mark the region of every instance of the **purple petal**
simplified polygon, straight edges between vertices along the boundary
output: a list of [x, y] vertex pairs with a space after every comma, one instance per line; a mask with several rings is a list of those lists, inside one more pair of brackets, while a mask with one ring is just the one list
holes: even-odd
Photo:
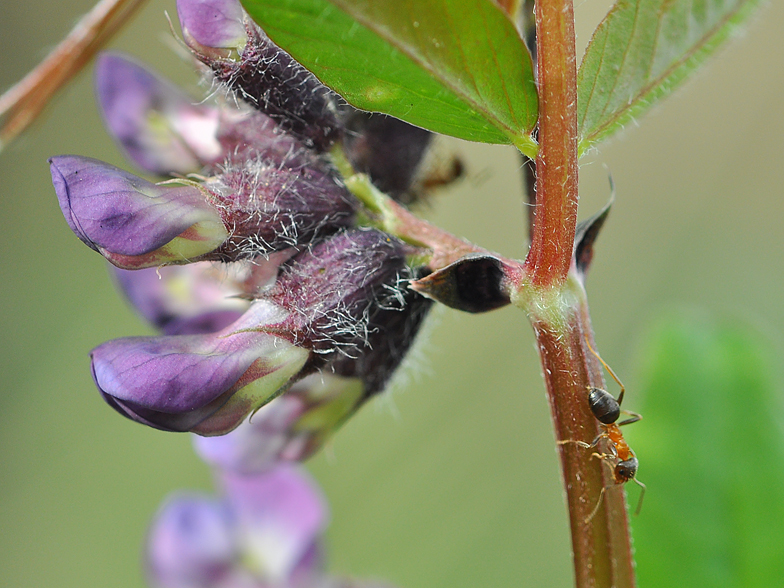
[[114, 268], [113, 274], [120, 288], [131, 303], [144, 318], [168, 335], [209, 333], [221, 330], [237, 320], [249, 306], [249, 301], [237, 298], [242, 292], [240, 276], [254, 266], [242, 263], [243, 267], [221, 266], [211, 262], [200, 262], [188, 265], [141, 269], [132, 271]]
[[324, 374], [314, 374], [296, 383], [285, 393], [257, 411], [246, 421], [229, 434], [218, 437], [194, 437], [194, 446], [199, 456], [212, 466], [241, 473], [261, 472], [282, 461], [301, 461], [311, 456], [356, 408], [363, 398], [362, 384], [357, 380], [337, 377]]
[[152, 524], [147, 539], [146, 556], [148, 577], [153, 584], [166, 588], [176, 588], [214, 586], [229, 574], [239, 556], [234, 518], [226, 504], [200, 495], [180, 495], [169, 498], [159, 511]]
[[302, 416], [306, 407], [303, 399], [298, 397], [294, 388], [300, 387], [305, 382], [299, 382], [294, 387], [259, 410], [252, 417], [227, 435], [208, 437], [194, 436], [193, 440], [195, 448], [200, 457], [212, 466], [241, 473], [262, 472], [277, 464], [285, 447], [290, 444], [295, 433], [291, 426]]
[[177, 87], [121, 54], [103, 53], [97, 58], [95, 74], [96, 93], [106, 125], [136, 165], [148, 172], [160, 175], [195, 173], [206, 165], [222, 160], [223, 151], [217, 137], [219, 113], [216, 108], [193, 104], [192, 100]]
[[326, 507], [321, 493], [304, 471], [293, 466], [283, 465], [264, 474], [249, 476], [223, 472], [220, 477], [228, 501], [241, 529], [245, 550], [253, 557], [259, 560], [274, 581], [285, 582], [296, 569], [299, 574], [306, 572], [303, 568], [305, 563], [315, 566], [320, 562], [313, 561], [312, 552], [326, 524]]
[[193, 430], [201, 434], [223, 434], [235, 428], [248, 414], [273, 398], [302, 369], [310, 354], [277, 337], [259, 330], [262, 325], [278, 323], [286, 314], [268, 301], [259, 301], [237, 321], [228, 328], [213, 334], [126, 338], [107, 342], [94, 349], [91, 355], [93, 378], [102, 395], [111, 406], [129, 418], [160, 429], [179, 431]]
[[244, 46], [246, 38], [246, 32], [244, 24], [244, 10], [238, 0], [177, 0], [177, 7], [178, 15], [186, 42], [193, 41], [206, 48], [235, 48], [240, 49]]
[[84, 243], [97, 251], [122, 257], [140, 257], [160, 249], [188, 231], [192, 233], [182, 237], [192, 246], [192, 254], [206, 253], [213, 250], [225, 240], [227, 233], [218, 214], [207, 202], [201, 190], [192, 186], [162, 186], [151, 183], [108, 164], [89, 158], [77, 156], [59, 156], [50, 159], [52, 179], [62, 211], [70, 227]]

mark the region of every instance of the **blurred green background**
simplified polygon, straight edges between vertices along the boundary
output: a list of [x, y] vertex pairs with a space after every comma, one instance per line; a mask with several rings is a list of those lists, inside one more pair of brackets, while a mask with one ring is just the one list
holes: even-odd
[[[781, 370], [784, 323], [784, 164], [784, 3], [773, 1], [737, 40], [681, 90], [619, 138], [584, 160], [581, 170], [581, 216], [588, 217], [608, 199], [608, 171], [617, 185], [617, 203], [600, 239], [587, 287], [601, 353], [626, 382], [628, 409], [645, 410], [645, 391], [668, 390], [665, 407], [682, 417], [681, 398], [694, 419], [721, 409], [732, 437], [741, 440], [747, 427], [770, 431], [761, 443], [781, 445]], [[95, 157], [131, 169], [102, 127], [94, 102], [89, 68], [60, 96], [31, 131], [0, 155], [2, 376], [0, 399], [0, 587], [143, 587], [140, 550], [148, 520], [168, 492], [183, 487], [211, 489], [210, 472], [192, 453], [188, 436], [151, 431], [122, 418], [100, 400], [89, 375], [88, 350], [106, 339], [149, 332], [112, 289], [103, 261], [71, 233], [58, 210], [45, 158], [66, 152]], [[332, 521], [328, 534], [330, 565], [335, 571], [387, 579], [403, 588], [450, 588], [484, 586], [570, 586], [570, 544], [549, 414], [530, 328], [520, 312], [507, 308], [481, 317], [440, 310], [410, 367], [393, 392], [366, 407], [310, 465], [331, 503]], [[507, 256], [522, 257], [526, 249], [518, 160], [511, 149], [454, 142], [470, 168], [468, 178], [452, 191], [439, 195], [425, 214], [436, 223]], [[710, 456], [715, 467], [743, 460], [726, 443], [705, 442], [704, 453], [694, 454], [693, 419], [667, 419], [653, 404], [651, 415], [626, 433], [641, 460], [640, 478], [649, 485], [635, 549], [646, 554], [647, 526], [676, 506], [687, 522], [691, 506], [720, 489], [682, 465]], [[688, 332], [729, 316], [764, 359], [737, 367], [762, 375], [765, 403], [747, 396], [743, 378], [728, 394], [737, 402], [715, 402], [711, 380], [671, 376], [656, 385], [662, 349], [670, 349], [662, 317], [685, 317]], [[93, 3], [89, 0], [48, 0], [32, 3], [4, 2], [0, 30], [0, 88], [5, 89], [29, 70]], [[174, 51], [164, 9], [174, 14], [173, 1], [152, 0], [111, 46], [131, 53], [197, 92], [196, 77]], [[610, 3], [588, 0], [577, 3], [578, 43], [583, 47]], [[770, 522], [779, 527], [784, 495], [769, 491], [760, 508], [770, 508]], [[763, 469], [740, 482], [777, 488], [780, 474]], [[716, 373], [694, 363], [718, 356], [693, 354], [675, 374]], [[769, 467], [779, 466], [779, 449], [760, 443], [757, 455], [774, 454]], [[689, 493], [668, 491], [667, 476], [676, 476]], [[641, 577], [657, 561], [641, 554]], [[784, 555], [777, 533], [766, 548]], [[695, 534], [712, 532], [695, 524]], [[661, 462], [681, 464], [671, 471]]]

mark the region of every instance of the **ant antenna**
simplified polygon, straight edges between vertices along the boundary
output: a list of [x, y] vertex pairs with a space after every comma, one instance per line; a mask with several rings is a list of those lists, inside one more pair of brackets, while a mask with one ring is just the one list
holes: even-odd
[[[598, 512], [604, 498], [606, 488], [602, 487], [595, 507], [589, 515], [584, 520], [584, 524], [589, 524]], [[631, 478], [635, 483], [641, 487], [641, 493], [638, 499], [637, 505], [634, 512], [634, 516], [638, 516], [641, 511], [643, 500], [647, 486], [635, 478]]]

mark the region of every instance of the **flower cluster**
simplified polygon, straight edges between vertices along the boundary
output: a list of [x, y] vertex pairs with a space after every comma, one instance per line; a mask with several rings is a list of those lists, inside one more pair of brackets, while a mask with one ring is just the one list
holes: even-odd
[[91, 351], [92, 376], [104, 400], [125, 417], [158, 429], [193, 433], [197, 453], [216, 469], [222, 498], [188, 494], [170, 498], [158, 514], [148, 537], [147, 563], [151, 583], [164, 588], [301, 588], [367, 586], [323, 575], [319, 542], [326, 514], [320, 495], [295, 463], [310, 457], [366, 400], [383, 390], [406, 355], [432, 303], [407, 285], [429, 271], [411, 264], [423, 252], [372, 226], [373, 216], [347, 188], [332, 159], [337, 157], [400, 202], [414, 202], [428, 186], [453, 179], [461, 172], [454, 159], [429, 176], [423, 173], [432, 134], [392, 118], [355, 111], [279, 48], [248, 17], [237, 0], [177, 0], [184, 41], [215, 86], [216, 103], [196, 102], [176, 87], [127, 57], [112, 53], [101, 54], [96, 65], [96, 94], [106, 125], [136, 167], [159, 180], [153, 182], [96, 159], [67, 155], [50, 158], [52, 180], [64, 217], [76, 236], [112, 264], [115, 281], [131, 303], [162, 335], [111, 340]]
[[355, 111], [279, 48], [247, 16], [237, 0], [179, 0], [178, 11], [186, 45], [226, 96], [216, 104], [196, 103], [179, 89], [126, 57], [111, 53], [100, 55], [96, 68], [96, 92], [106, 124], [130, 159], [145, 173], [171, 178], [155, 183], [93, 158], [69, 155], [50, 158], [53, 184], [67, 223], [79, 238], [115, 266], [116, 281], [139, 312], [163, 332], [162, 336], [125, 338], [104, 343], [91, 352], [94, 381], [106, 402], [126, 417], [156, 428], [211, 436], [227, 434], [264, 407], [239, 435], [259, 438], [255, 461], [301, 460], [316, 451], [328, 436], [369, 397], [382, 390], [404, 357], [431, 303], [406, 285], [424, 271], [409, 266], [418, 250], [379, 230], [358, 224], [369, 216], [345, 186], [330, 157], [330, 150], [339, 149], [354, 168], [398, 200], [412, 200], [424, 187], [421, 171], [431, 134], [392, 118]]

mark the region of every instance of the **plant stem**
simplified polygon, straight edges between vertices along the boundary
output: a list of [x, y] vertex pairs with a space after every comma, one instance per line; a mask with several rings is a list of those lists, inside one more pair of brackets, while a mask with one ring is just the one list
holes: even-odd
[[[572, 262], [576, 225], [578, 200], [576, 70], [573, 6], [571, 0], [537, 0], [535, 8], [540, 105], [539, 138], [540, 147], [536, 162], [536, 204], [530, 250], [525, 262], [523, 279], [514, 290], [511, 301], [527, 311], [535, 331], [556, 435], [559, 446], [571, 528], [576, 584], [577, 588], [632, 588], [635, 580], [623, 487], [614, 485], [608, 467], [599, 459], [593, 458], [594, 450], [579, 446], [575, 441], [591, 443], [599, 432], [599, 425], [588, 404], [588, 387], [605, 387], [601, 367], [587, 349], [585, 340], [593, 338], [585, 290]], [[603, 503], [593, 517], [593, 511], [600, 497]]]
[[570, 265], [576, 225], [578, 196], [576, 63], [574, 33], [574, 20], [571, 0], [540, 0], [536, 2], [535, 13], [537, 34], [538, 82], [540, 99], [539, 140], [540, 145], [536, 163], [536, 203], [534, 227], [531, 246], [526, 261], [526, 268], [536, 286], [555, 286], [565, 283]]

